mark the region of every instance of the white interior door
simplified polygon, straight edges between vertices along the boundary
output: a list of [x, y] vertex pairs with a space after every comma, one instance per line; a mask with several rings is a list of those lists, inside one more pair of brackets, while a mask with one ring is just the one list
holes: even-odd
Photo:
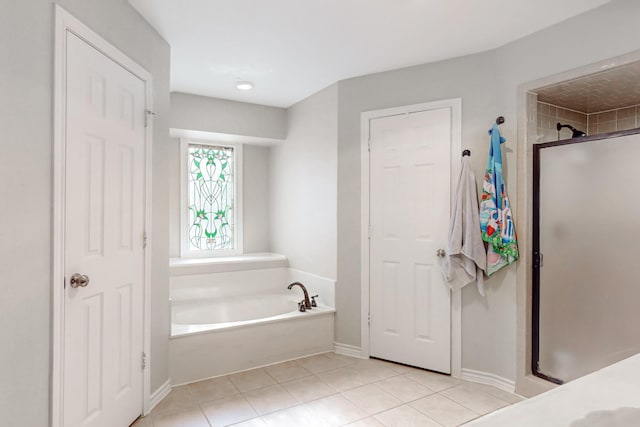
[[[71, 33], [67, 33], [66, 82], [66, 101], [65, 238], [64, 387], [64, 425], [70, 427], [87, 426], [121, 427], [128, 426], [142, 413], [143, 397], [143, 369], [141, 361], [143, 344], [144, 251], [143, 245], [144, 211], [145, 83], [99, 51]], [[84, 284], [82, 276], [72, 287], [71, 280], [74, 274], [86, 275], [89, 281]]]
[[370, 350], [371, 356], [445, 373], [451, 373], [451, 308], [449, 287], [445, 284], [437, 264], [437, 250], [446, 247], [450, 209], [450, 184], [452, 123], [450, 107], [379, 118], [370, 121]]

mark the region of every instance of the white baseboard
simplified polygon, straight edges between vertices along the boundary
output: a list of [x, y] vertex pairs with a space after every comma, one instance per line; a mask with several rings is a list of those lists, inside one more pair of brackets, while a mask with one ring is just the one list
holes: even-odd
[[146, 415], [152, 411], [154, 407], [158, 404], [171, 392], [172, 388], [171, 383], [169, 378], [167, 381], [154, 392], [150, 395], [149, 409]]
[[509, 380], [494, 374], [463, 368], [461, 372], [460, 378], [469, 381], [493, 386], [502, 390], [512, 393], [515, 391], [515, 381]]
[[359, 358], [363, 358], [360, 347], [334, 342], [334, 352], [337, 354], [353, 357]]

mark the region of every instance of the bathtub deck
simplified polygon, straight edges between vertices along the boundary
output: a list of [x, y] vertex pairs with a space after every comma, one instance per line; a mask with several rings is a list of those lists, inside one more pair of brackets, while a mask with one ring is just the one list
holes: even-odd
[[303, 313], [296, 311], [291, 312], [262, 319], [255, 319], [247, 321], [241, 321], [224, 323], [210, 324], [196, 324], [192, 325], [186, 324], [172, 324], [170, 339], [174, 339], [191, 336], [191, 335], [216, 331], [223, 330], [228, 330], [242, 328], [247, 326], [281, 322], [285, 322], [291, 319], [300, 317], [303, 318], [333, 314], [336, 310], [330, 307], [318, 306], [313, 309]]

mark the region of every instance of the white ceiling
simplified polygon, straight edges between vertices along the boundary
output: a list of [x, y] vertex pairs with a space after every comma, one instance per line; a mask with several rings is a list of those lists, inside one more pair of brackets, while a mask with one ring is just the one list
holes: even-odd
[[[287, 107], [331, 84], [342, 79], [460, 56], [495, 48], [606, 3], [611, 0], [311, 0], [128, 0], [171, 45], [171, 90], [272, 106]], [[248, 79], [256, 84], [252, 91], [242, 92], [235, 88], [235, 82]]]

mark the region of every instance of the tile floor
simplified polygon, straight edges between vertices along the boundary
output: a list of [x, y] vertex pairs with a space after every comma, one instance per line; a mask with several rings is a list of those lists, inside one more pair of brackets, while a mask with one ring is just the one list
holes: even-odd
[[396, 426], [400, 427], [423, 426], [458, 426], [478, 417], [521, 400], [521, 398], [493, 387], [469, 382], [443, 375], [375, 359], [363, 360], [330, 353], [325, 353], [292, 361], [177, 387], [146, 417], [135, 423], [133, 427], [205, 427], [234, 426], [238, 427], [339, 426]]

